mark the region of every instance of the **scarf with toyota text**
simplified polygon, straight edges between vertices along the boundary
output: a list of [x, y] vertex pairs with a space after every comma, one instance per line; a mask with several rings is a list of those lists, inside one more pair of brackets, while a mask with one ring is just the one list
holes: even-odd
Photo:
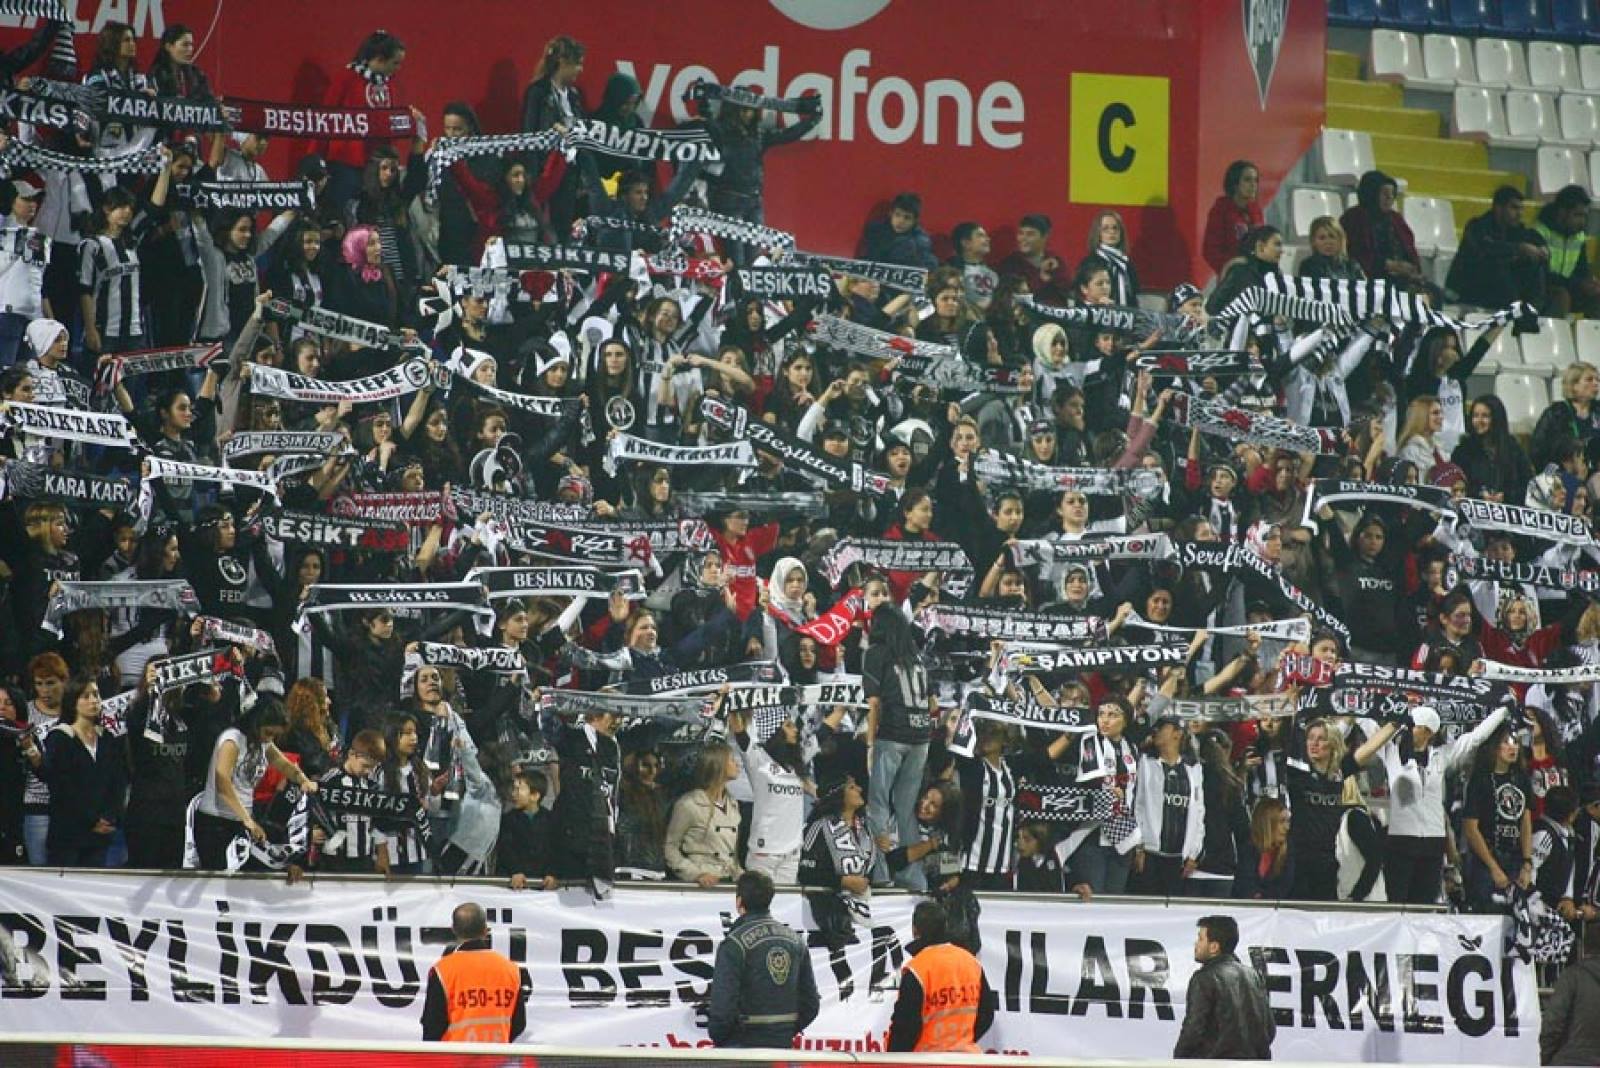
[[465, 575], [465, 581], [479, 583], [484, 587], [491, 602], [518, 597], [561, 597], [582, 596], [605, 597], [620, 591], [628, 600], [642, 600], [645, 595], [643, 576], [636, 570], [605, 571], [592, 567], [492, 567], [474, 568]]
[[48, 500], [75, 506], [125, 510], [131, 508], [138, 499], [137, 484], [125, 478], [115, 478], [56, 468], [46, 464], [14, 461], [0, 467], [0, 500]]
[[221, 106], [233, 130], [276, 137], [289, 137], [320, 140], [344, 140], [397, 139], [413, 137], [417, 132], [413, 117], [407, 108], [334, 108], [302, 104], [279, 103], [235, 98], [229, 98]]
[[1577, 546], [1588, 546], [1595, 543], [1586, 517], [1464, 497], [1454, 503], [1460, 519], [1476, 529], [1506, 532], [1519, 536]]
[[160, 579], [156, 580], [67, 580], [56, 582], [41, 622], [42, 628], [58, 637], [61, 633], [61, 622], [67, 614], [84, 610], [145, 609], [172, 611], [185, 617], [199, 614], [200, 607], [196, 594], [188, 582], [182, 579]]
[[1061, 565], [1073, 563], [1090, 564], [1119, 559], [1163, 560], [1172, 558], [1174, 551], [1169, 537], [1164, 534], [1099, 537], [1074, 541], [1052, 537], [1016, 541], [1007, 547], [1014, 564], [1019, 567]]
[[130, 352], [114, 356], [99, 365], [95, 375], [95, 391], [102, 394], [112, 392], [124, 379], [157, 373], [208, 366], [222, 351], [221, 344], [212, 344]]
[[1206, 434], [1282, 450], [1337, 455], [1344, 453], [1343, 444], [1337, 431], [1307, 427], [1281, 418], [1232, 406], [1218, 400], [1208, 400], [1176, 392], [1171, 398], [1169, 413], [1175, 425], [1191, 428]]
[[253, 394], [322, 405], [349, 402], [353, 404], [379, 403], [405, 396], [437, 383], [434, 378], [435, 367], [443, 373], [443, 368], [424, 359], [414, 358], [375, 374], [352, 380], [335, 381], [310, 378], [294, 372], [258, 364], [252, 365], [250, 381]]
[[885, 287], [921, 296], [926, 289], [928, 270], [922, 268], [794, 251], [786, 257], [785, 264], [797, 267], [822, 268], [837, 274], [876, 282]]
[[824, 453], [785, 430], [751, 417], [747, 409], [706, 396], [701, 403], [701, 413], [712, 424], [751, 444], [757, 449], [775, 456], [788, 468], [829, 489], [846, 489], [881, 497], [889, 491], [890, 481], [887, 475], [869, 469], [857, 462], [837, 459]]
[[1449, 488], [1426, 485], [1400, 485], [1331, 479], [1314, 479], [1308, 489], [1301, 525], [1316, 531], [1319, 525], [1313, 516], [1322, 506], [1346, 502], [1358, 502], [1365, 506], [1385, 504], [1421, 509], [1445, 517], [1453, 524], [1457, 515]]
[[1464, 581], [1484, 580], [1507, 584], [1519, 584], [1554, 590], [1577, 591], [1591, 595], [1600, 594], [1600, 571], [1568, 569], [1517, 561], [1498, 561], [1479, 556], [1451, 554], [1444, 578], [1445, 587], [1452, 587]]
[[951, 637], [970, 637], [1007, 641], [1080, 642], [1107, 640], [1106, 620], [1100, 618], [1017, 612], [1004, 609], [935, 603], [921, 608], [915, 620], [925, 633], [940, 631]]
[[748, 440], [705, 446], [685, 446], [661, 444], [619, 432], [608, 444], [603, 463], [608, 474], [616, 476], [619, 462], [642, 462], [674, 466], [754, 468], [756, 464], [753, 448]]

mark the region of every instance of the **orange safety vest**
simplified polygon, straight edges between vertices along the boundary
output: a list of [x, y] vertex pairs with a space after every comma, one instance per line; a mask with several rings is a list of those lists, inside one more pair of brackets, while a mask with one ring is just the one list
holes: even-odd
[[954, 944], [944, 943], [924, 948], [906, 964], [906, 970], [917, 977], [923, 992], [922, 1016], [923, 1026], [914, 1052], [951, 1052], [980, 1053], [975, 1032], [983, 979], [981, 965], [972, 954]]
[[492, 949], [457, 950], [445, 956], [434, 966], [445, 992], [448, 1023], [442, 1041], [509, 1043], [512, 1020], [521, 992], [520, 972], [512, 962]]

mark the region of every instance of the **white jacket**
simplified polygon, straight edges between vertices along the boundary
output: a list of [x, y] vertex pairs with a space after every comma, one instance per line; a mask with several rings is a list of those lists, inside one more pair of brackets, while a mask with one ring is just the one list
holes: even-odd
[[1380, 750], [1390, 786], [1389, 833], [1391, 837], [1422, 838], [1444, 838], [1446, 831], [1446, 812], [1444, 802], [1445, 777], [1451, 769], [1471, 759], [1472, 753], [1497, 730], [1507, 715], [1503, 707], [1494, 711], [1468, 733], [1434, 752], [1426, 766], [1419, 766], [1413, 757], [1402, 762], [1397, 733]]
[[[1143, 847], [1147, 853], [1159, 853], [1165, 798], [1164, 788], [1165, 766], [1159, 757], [1144, 755], [1141, 759], [1139, 776], [1142, 786], [1137, 799], [1137, 814], [1142, 836]], [[1189, 780], [1189, 798], [1185, 831], [1181, 855], [1186, 860], [1199, 858], [1204, 844], [1204, 820], [1205, 812], [1202, 765], [1196, 761], [1185, 761], [1183, 765]]]
[[[1334, 367], [1320, 377], [1302, 363], [1296, 363], [1286, 377], [1284, 387], [1287, 417], [1290, 421], [1304, 425], [1309, 425], [1318, 389], [1329, 393], [1345, 421], [1350, 419], [1350, 407], [1345, 381], [1360, 365], [1372, 347], [1375, 338], [1363, 331], [1345, 345], [1337, 357]], [[1290, 360], [1303, 360], [1315, 346], [1324, 339], [1322, 330], [1316, 330], [1297, 340], [1290, 350]]]

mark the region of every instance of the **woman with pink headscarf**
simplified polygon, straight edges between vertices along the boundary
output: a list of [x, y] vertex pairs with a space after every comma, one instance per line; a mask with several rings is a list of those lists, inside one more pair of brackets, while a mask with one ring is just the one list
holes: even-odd
[[367, 321], [392, 326], [397, 324], [397, 302], [394, 281], [382, 263], [382, 250], [378, 230], [369, 226], [355, 226], [346, 233], [341, 244], [340, 263], [330, 268], [325, 284], [327, 306], [333, 311]]

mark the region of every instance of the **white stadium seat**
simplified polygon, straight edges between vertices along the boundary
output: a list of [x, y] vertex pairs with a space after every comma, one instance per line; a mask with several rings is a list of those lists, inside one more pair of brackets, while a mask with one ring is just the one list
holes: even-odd
[[[1479, 373], [1491, 374], [1497, 372], [1522, 372], [1526, 370], [1524, 360], [1518, 340], [1509, 328], [1500, 331], [1479, 367]], [[1463, 333], [1463, 341], [1468, 349], [1483, 335], [1484, 329], [1468, 327]]]
[[1546, 41], [1534, 41], [1529, 44], [1527, 58], [1530, 83], [1534, 88], [1555, 92], [1571, 92], [1580, 90], [1582, 86], [1576, 52], [1572, 45]]
[[1320, 216], [1330, 215], [1337, 219], [1343, 212], [1342, 199], [1338, 193], [1328, 190], [1302, 187], [1294, 189], [1291, 195], [1291, 222], [1294, 238], [1309, 238], [1311, 223]]
[[1402, 214], [1411, 229], [1419, 251], [1431, 252], [1435, 251], [1454, 252], [1458, 245], [1454, 221], [1453, 210], [1449, 201], [1438, 198], [1408, 196], [1401, 203]]
[[1457, 87], [1453, 96], [1451, 127], [1454, 135], [1475, 140], [1516, 147], [1536, 148], [1538, 143], [1537, 138], [1512, 138], [1509, 133], [1503, 95], [1498, 89], [1478, 87]]
[[1600, 91], [1600, 45], [1587, 44], [1579, 47], [1578, 58], [1581, 86], [1585, 91]]
[[1582, 93], [1566, 93], [1559, 98], [1558, 109], [1562, 140], [1585, 147], [1600, 142], [1600, 98]]
[[1448, 88], [1454, 85], [1479, 85], [1472, 43], [1469, 39], [1449, 35], [1431, 34], [1423, 38], [1423, 64], [1425, 81]]
[[1494, 378], [1494, 391], [1506, 407], [1510, 431], [1519, 434], [1531, 434], [1540, 416], [1549, 404], [1549, 393], [1545, 378], [1524, 373], [1501, 373]]
[[1324, 129], [1320, 137], [1320, 143], [1324, 178], [1331, 183], [1343, 185], [1355, 185], [1363, 174], [1376, 168], [1371, 135], [1365, 132], [1333, 129]]
[[1554, 95], [1531, 90], [1511, 89], [1505, 95], [1506, 138], [1490, 138], [1496, 144], [1523, 141], [1546, 143], [1563, 141]]
[[1569, 324], [1563, 319], [1540, 318], [1540, 332], [1526, 334], [1521, 338], [1522, 362], [1531, 370], [1552, 374], [1561, 370], [1576, 360], [1576, 347]]
[[1486, 37], [1476, 39], [1474, 44], [1476, 69], [1479, 82], [1484, 85], [1517, 88], [1527, 88], [1530, 83], [1525, 54], [1521, 42]]
[[1589, 171], [1584, 150], [1560, 146], [1543, 146], [1537, 151], [1536, 183], [1540, 195], [1551, 195], [1567, 185], [1577, 185], [1587, 190], [1589, 186]]
[[1368, 70], [1373, 79], [1415, 85], [1426, 80], [1422, 46], [1416, 35], [1392, 30], [1373, 30], [1369, 44]]
[[1584, 319], [1574, 323], [1577, 355], [1579, 360], [1600, 365], [1600, 320]]

